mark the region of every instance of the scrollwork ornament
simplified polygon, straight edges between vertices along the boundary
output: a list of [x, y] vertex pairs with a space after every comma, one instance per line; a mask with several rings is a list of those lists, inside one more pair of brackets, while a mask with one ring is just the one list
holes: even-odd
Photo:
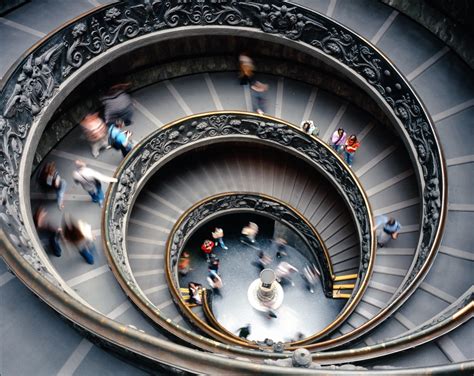
[[63, 47], [63, 43], [59, 43], [52, 46], [45, 51], [38, 55], [31, 54], [23, 65], [12, 93], [7, 100], [3, 114], [4, 118], [12, 118], [19, 112], [26, 112], [33, 116], [37, 115], [42, 109], [53, 94], [54, 90], [58, 84], [54, 75], [54, 70], [59, 57], [60, 57]]
[[236, 5], [238, 2], [234, 0], [180, 0], [174, 6], [170, 2], [165, 5], [169, 8], [164, 13], [163, 19], [166, 26], [173, 28], [178, 26], [197, 25], [213, 25], [211, 24], [238, 26], [251, 26], [252, 22], [249, 18], [245, 17], [242, 11]]
[[286, 5], [262, 4], [251, 2], [243, 2], [242, 5], [246, 6], [250, 6], [257, 11], [261, 29], [267, 33], [280, 34], [290, 39], [295, 40], [300, 39], [304, 30], [310, 27], [319, 30], [327, 30], [325, 26], [320, 22], [313, 19], [303, 14], [302, 12], [297, 12], [297, 7], [290, 7]]

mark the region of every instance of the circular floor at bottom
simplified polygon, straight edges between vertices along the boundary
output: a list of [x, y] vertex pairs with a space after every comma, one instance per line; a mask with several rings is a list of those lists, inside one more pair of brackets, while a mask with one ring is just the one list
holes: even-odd
[[[259, 276], [259, 269], [252, 264], [257, 260], [259, 251], [254, 248], [259, 247], [273, 258], [269, 267], [275, 269], [280, 261], [286, 261], [301, 271], [307, 262], [306, 258], [294, 249], [288, 246], [288, 256], [281, 259], [276, 259], [276, 247], [271, 240], [261, 239], [255, 243], [255, 247], [244, 244], [237, 238], [224, 238], [229, 250], [224, 250], [219, 247], [215, 247], [215, 254], [220, 258], [220, 273], [223, 283], [220, 296], [216, 296], [213, 301], [213, 311], [217, 320], [228, 330], [237, 334], [239, 328], [251, 323], [251, 333], [248, 337], [249, 340], [262, 341], [269, 338], [276, 342], [295, 340], [300, 332], [306, 337], [321, 330], [333, 321], [341, 310], [346, 301], [326, 298], [319, 282], [312, 293], [308, 290], [305, 283], [300, 274], [295, 274], [293, 279], [294, 287], [290, 284], [284, 285], [284, 302], [276, 312], [278, 318], [268, 319], [265, 314], [252, 308], [248, 300], [247, 293], [249, 285]], [[180, 278], [180, 284], [183, 288], [191, 281], [201, 283], [204, 287], [209, 287], [206, 280], [207, 272], [207, 264], [203, 255], [198, 246], [190, 247], [190, 243], [188, 250], [192, 248], [199, 251], [190, 252], [192, 270], [187, 276]]]

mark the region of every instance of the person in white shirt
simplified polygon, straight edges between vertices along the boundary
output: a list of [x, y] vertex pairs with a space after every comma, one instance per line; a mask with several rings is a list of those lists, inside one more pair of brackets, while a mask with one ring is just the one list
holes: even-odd
[[73, 173], [73, 179], [76, 184], [80, 184], [84, 190], [88, 192], [91, 197], [93, 202], [97, 202], [101, 208], [103, 206], [104, 194], [102, 187], [101, 182], [111, 183], [113, 182], [117, 182], [118, 179], [104, 175], [90, 168], [82, 161], [76, 159], [75, 163], [76, 165], [76, 169]]
[[306, 120], [301, 123], [301, 127], [305, 133], [309, 134], [310, 135], [318, 136], [319, 134], [319, 129], [315, 126], [313, 121], [311, 120]]

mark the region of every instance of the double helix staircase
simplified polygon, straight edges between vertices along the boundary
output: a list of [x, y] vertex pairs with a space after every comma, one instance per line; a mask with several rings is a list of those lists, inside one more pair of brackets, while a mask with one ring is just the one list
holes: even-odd
[[[266, 105], [268, 114], [295, 124], [310, 117], [320, 127], [320, 138], [326, 142], [335, 129], [342, 126], [349, 134], [356, 133], [361, 141], [352, 169], [366, 193], [374, 216], [389, 215], [398, 218], [403, 227], [398, 239], [377, 250], [372, 275], [366, 291], [348, 319], [327, 337], [303, 344], [313, 351], [341, 352], [389, 343], [416, 333], [428, 323], [439, 322], [457, 314], [455, 309], [463, 301], [472, 299], [472, 203], [473, 152], [470, 142], [474, 86], [472, 70], [441, 42], [416, 23], [384, 4], [364, 0], [352, 1], [294, 1], [320, 12], [351, 28], [377, 46], [402, 72], [421, 98], [435, 124], [447, 166], [448, 190], [447, 216], [442, 239], [436, 258], [425, 278], [399, 308], [395, 307], [376, 327], [370, 328], [371, 320], [383, 314], [406, 287], [405, 282], [416, 261], [422, 211], [417, 173], [400, 136], [393, 130], [347, 99], [311, 84], [278, 75], [261, 74], [258, 79], [270, 85]], [[185, 318], [174, 303], [165, 278], [164, 252], [169, 231], [184, 212], [196, 202], [219, 193], [236, 191], [262, 193], [276, 198], [295, 208], [316, 228], [328, 249], [335, 276], [335, 284], [354, 284], [360, 261], [357, 233], [346, 206], [332, 186], [297, 158], [249, 145], [226, 149], [217, 147], [185, 155], [149, 180], [133, 205], [126, 236], [128, 257], [135, 279], [148, 298], [173, 322], [188, 331], [199, 333]], [[37, 182], [36, 174], [44, 163], [54, 160], [68, 185], [65, 201], [66, 210], [91, 224], [96, 238], [97, 255], [94, 266], [86, 265], [77, 252], [66, 248], [61, 257], [47, 256], [59, 276], [84, 304], [122, 325], [123, 331], [137, 329], [158, 338], [187, 345], [144, 317], [119, 287], [104, 255], [101, 226], [101, 210], [80, 187], [74, 185], [71, 178], [75, 159], [82, 159], [91, 167], [105, 174], [113, 175], [122, 160], [120, 153], [108, 149], [95, 160], [76, 126], [47, 154], [31, 177], [30, 187], [31, 209], [43, 204], [58, 224], [61, 217], [53, 196], [42, 191]], [[7, 265], [0, 263], [1, 374], [140, 374], [144, 371], [117, 358], [93, 344], [70, 327], [8, 271]], [[223, 110], [252, 110], [249, 89], [238, 84], [236, 71], [191, 74], [156, 82], [132, 92], [135, 108], [134, 123], [129, 127], [137, 141], [166, 124], [196, 113]], [[472, 344], [473, 324], [470, 320], [444, 334], [416, 342], [413, 349], [386, 356], [382, 353], [360, 358], [357, 366], [428, 367], [466, 362], [474, 358]], [[38, 5], [33, 2], [0, 18], [0, 31], [7, 51], [0, 63], [0, 68], [6, 78], [11, 56], [18, 56], [44, 34], [90, 7], [87, 1], [70, 3], [51, 1], [46, 8], [58, 17], [37, 18]]]

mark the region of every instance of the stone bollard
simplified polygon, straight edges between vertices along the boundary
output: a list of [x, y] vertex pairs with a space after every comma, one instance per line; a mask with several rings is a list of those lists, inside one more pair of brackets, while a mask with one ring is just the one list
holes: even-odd
[[298, 348], [300, 349], [296, 349], [293, 353], [292, 360], [292, 366], [294, 367], [307, 368], [311, 365], [312, 361], [312, 356], [310, 352], [306, 349], [302, 348]]

